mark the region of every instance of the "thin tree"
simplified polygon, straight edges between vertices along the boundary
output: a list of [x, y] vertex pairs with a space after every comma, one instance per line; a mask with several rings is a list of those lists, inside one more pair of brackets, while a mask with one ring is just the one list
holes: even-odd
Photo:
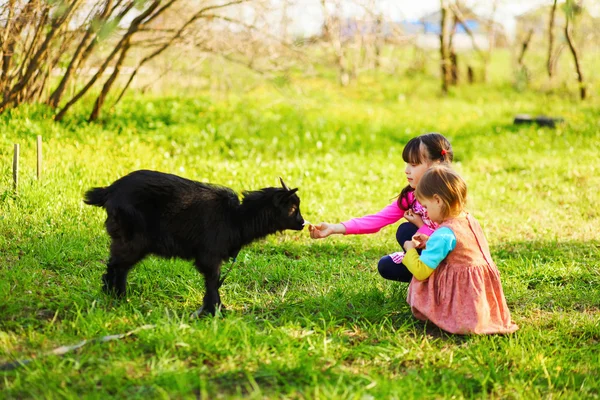
[[521, 50], [518, 59], [518, 63], [520, 67], [524, 67], [524, 63], [523, 60], [533, 36], [534, 31], [532, 27], [527, 33], [521, 44]]
[[382, 37], [384, 33], [383, 30], [383, 18], [380, 12], [376, 17], [375, 22], [375, 28], [373, 40], [373, 58], [374, 68], [377, 69], [381, 66], [381, 59], [382, 43], [383, 39]]
[[448, 89], [451, 82], [451, 71], [450, 48], [451, 10], [450, 12], [449, 0], [441, 0], [441, 21], [440, 44], [441, 67], [442, 85], [442, 92], [444, 95], [448, 93]]
[[554, 54], [553, 47], [554, 49], [554, 29], [556, 13], [557, 5], [557, 0], [554, 0], [551, 8], [548, 26], [548, 46], [547, 69], [548, 75], [550, 79], [552, 79], [555, 71]]
[[[454, 17], [454, 21], [455, 26], [457, 23], [461, 25], [469, 37], [470, 37], [473, 49], [478, 54], [481, 59], [484, 66], [484, 75], [483, 79], [485, 82], [487, 74], [486, 69], [488, 64], [491, 57], [492, 45], [492, 40], [490, 37], [490, 47], [487, 53], [479, 48], [476, 40], [475, 35], [466, 22], [466, 18], [462, 13], [459, 7], [455, 4], [450, 3], [449, 8], [452, 12]], [[494, 7], [490, 21], [490, 24], [493, 28], [493, 19], [495, 12], [496, 2], [494, 2]], [[487, 29], [492, 29], [491, 27]], [[452, 50], [453, 54], [455, 52]]]
[[573, 36], [573, 26], [577, 15], [581, 14], [583, 9], [581, 5], [573, 0], [567, 0], [564, 7], [566, 18], [564, 30], [565, 36], [574, 59], [575, 67], [577, 73], [580, 93], [580, 97], [583, 101], [587, 97], [587, 93], [585, 81], [580, 60], [581, 57], [575, 43]]
[[456, 30], [458, 24], [458, 20], [455, 14], [451, 16], [452, 20], [451, 27], [450, 31], [448, 49], [449, 49], [450, 71], [450, 84], [454, 86], [458, 84], [459, 77], [458, 70], [458, 56], [455, 49], [454, 45], [454, 41]]

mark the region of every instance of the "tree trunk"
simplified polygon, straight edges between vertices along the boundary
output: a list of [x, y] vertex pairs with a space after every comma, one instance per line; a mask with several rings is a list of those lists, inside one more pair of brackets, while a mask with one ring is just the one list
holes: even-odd
[[518, 58], [518, 62], [519, 66], [523, 66], [523, 59], [527, 50], [533, 34], [533, 29], [530, 29], [527, 35], [522, 44], [521, 52]]
[[572, 54], [574, 59], [576, 71], [577, 72], [580, 91], [580, 97], [583, 101], [587, 97], [587, 93], [583, 73], [580, 62], [580, 56], [575, 44], [572, 34], [572, 30], [570, 22], [571, 18], [567, 16], [564, 30], [567, 41]]
[[450, 18], [451, 16], [448, 3], [448, 0], [441, 0], [441, 22], [440, 45], [441, 64], [442, 86], [442, 92], [444, 95], [448, 93], [448, 89], [451, 81], [451, 77], [450, 44], [450, 26], [451, 22]]
[[381, 15], [378, 15], [376, 21], [376, 28], [374, 40], [374, 68], [379, 69], [381, 65], [381, 51], [382, 43], [381, 45], [383, 34], [382, 23], [382, 19]]
[[455, 87], [458, 83], [459, 78], [458, 67], [458, 58], [454, 46], [454, 35], [456, 31], [456, 27], [458, 22], [456, 15], [452, 15], [452, 27], [450, 31], [449, 49], [450, 71], [450, 83]]
[[[152, 4], [133, 20], [128, 30], [120, 41], [109, 55], [104, 61], [95, 75], [90, 80], [57, 114], [54, 119], [58, 121], [62, 120], [72, 105], [76, 103], [95, 83], [99, 79], [115, 56], [120, 52], [125, 44], [130, 45], [131, 36], [138, 31], [142, 22], [152, 14], [160, 4], [161, 0], [154, 0]], [[164, 7], [160, 9], [164, 11]], [[172, 4], [172, 0], [171, 2], [168, 4]]]
[[[470, 37], [473, 48], [482, 60], [484, 67], [483, 66], [482, 77], [483, 75], [482, 81], [486, 82], [487, 78], [487, 65], [488, 65], [491, 52], [491, 39], [490, 42], [490, 49], [487, 53], [481, 50], [478, 45], [474, 34], [467, 24], [465, 18], [462, 14], [459, 7], [455, 4], [450, 3], [449, 8], [452, 12], [454, 16], [454, 27], [458, 23], [463, 27], [465, 31]], [[492, 17], [495, 13], [496, 2], [494, 2], [494, 7]], [[454, 53], [454, 51], [450, 45], [452, 53]]]
[[547, 62], [547, 70], [549, 78], [552, 79], [554, 75], [554, 59], [553, 55], [554, 39], [554, 31], [555, 17], [557, 5], [557, 0], [553, 0], [553, 5], [551, 9], [549, 22], [548, 27], [548, 42], [549, 42]]

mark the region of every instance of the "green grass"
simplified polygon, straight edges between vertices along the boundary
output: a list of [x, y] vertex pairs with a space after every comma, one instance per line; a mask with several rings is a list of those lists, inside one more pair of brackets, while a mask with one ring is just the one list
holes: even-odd
[[[425, 76], [411, 80], [364, 74], [361, 81], [343, 89], [319, 77], [276, 89], [262, 85], [247, 93], [215, 100], [208, 97], [129, 97], [101, 124], [85, 125], [86, 111], [79, 109], [60, 125], [50, 122], [51, 112], [43, 107], [23, 107], [0, 115], [0, 362], [30, 358], [57, 347], [105, 335], [127, 332], [148, 323], [157, 327], [118, 341], [91, 344], [63, 356], [40, 357], [16, 371], [0, 372], [0, 398], [230, 398], [244, 396], [255, 398], [598, 398], [600, 394], [600, 213], [598, 209], [600, 181], [600, 103], [596, 97], [583, 104], [566, 94], [517, 93], [504, 84], [458, 88], [447, 98], [439, 98], [437, 81]], [[203, 279], [188, 262], [148, 258], [130, 274], [128, 301], [115, 300], [100, 293], [100, 279], [108, 251], [103, 211], [82, 204], [85, 189], [108, 183], [134, 169], [149, 168], [229, 186], [239, 191], [277, 184], [278, 175], [300, 191], [302, 214], [311, 222], [342, 220], [376, 211], [389, 203], [405, 184], [401, 151], [408, 138], [429, 131], [442, 132], [453, 142], [457, 169], [469, 183], [469, 208], [482, 224], [501, 272], [507, 301], [520, 330], [511, 336], [453, 336], [414, 320], [406, 303], [406, 285], [380, 279], [375, 268], [380, 256], [397, 249], [392, 226], [372, 235], [310, 240], [307, 232], [285, 232], [258, 242], [243, 250], [220, 293], [229, 311], [222, 317], [191, 320], [187, 317], [202, 303]], [[511, 124], [515, 113], [560, 115], [568, 122], [554, 130]], [[11, 167], [13, 142], [21, 145], [21, 180], [19, 196], [12, 194]], [[44, 175], [40, 183], [35, 178], [35, 136], [44, 136]]]

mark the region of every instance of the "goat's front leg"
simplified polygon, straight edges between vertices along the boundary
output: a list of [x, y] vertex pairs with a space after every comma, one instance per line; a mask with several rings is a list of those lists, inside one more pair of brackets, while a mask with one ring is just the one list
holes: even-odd
[[221, 262], [219, 261], [208, 262], [205, 260], [196, 260], [195, 265], [199, 272], [203, 274], [205, 282], [205, 293], [202, 307], [192, 315], [196, 317], [205, 314], [215, 315], [217, 309], [223, 309], [219, 293], [220, 279], [220, 270]]

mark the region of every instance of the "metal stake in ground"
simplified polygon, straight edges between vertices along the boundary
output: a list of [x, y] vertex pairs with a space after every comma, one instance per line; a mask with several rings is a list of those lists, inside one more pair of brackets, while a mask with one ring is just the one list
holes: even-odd
[[13, 186], [15, 194], [18, 194], [18, 178], [19, 150], [19, 144], [14, 144], [14, 148], [13, 167]]

